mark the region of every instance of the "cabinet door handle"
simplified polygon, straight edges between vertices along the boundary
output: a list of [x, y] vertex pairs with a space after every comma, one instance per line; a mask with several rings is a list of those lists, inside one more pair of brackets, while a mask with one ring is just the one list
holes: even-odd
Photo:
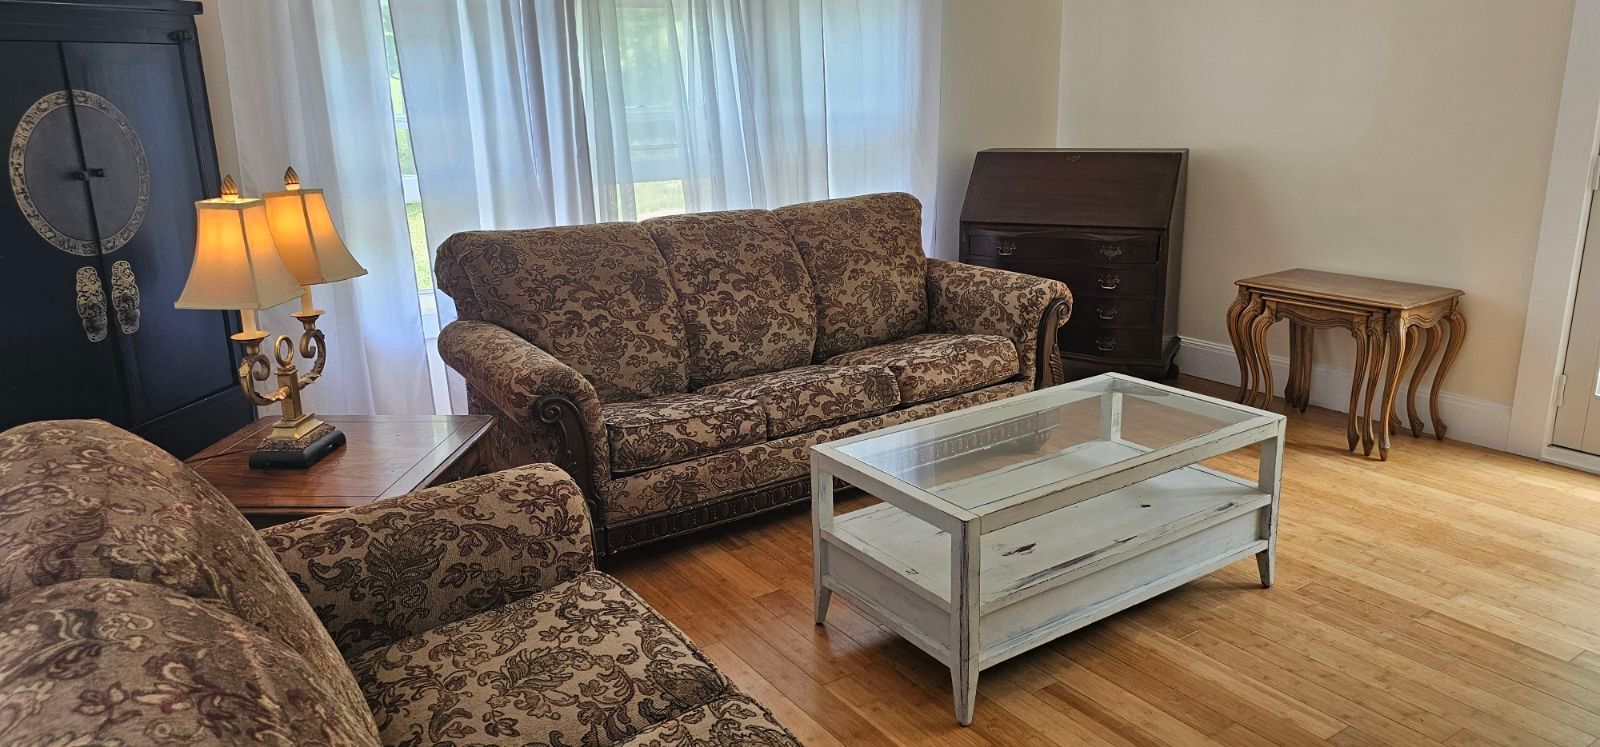
[[71, 172], [71, 176], [74, 180], [87, 182], [91, 177], [96, 178], [103, 178], [107, 175], [105, 169], [96, 167], [78, 171]]
[[92, 343], [102, 342], [107, 336], [107, 313], [105, 291], [98, 272], [92, 267], [81, 267], [75, 273], [76, 310], [87, 338]]
[[1117, 342], [1115, 338], [1111, 337], [1102, 336], [1096, 338], [1095, 343], [1097, 349], [1103, 352], [1110, 352], [1115, 350]]
[[1000, 256], [1010, 256], [1014, 254], [1016, 247], [1015, 241], [1001, 241], [997, 247], [997, 254]]
[[1101, 320], [1112, 320], [1116, 318], [1118, 314], [1117, 308], [1100, 305], [1096, 307], [1097, 317]]
[[1098, 276], [1099, 287], [1104, 290], [1115, 290], [1120, 284], [1120, 276], [1115, 273], [1106, 273]]
[[125, 260], [119, 260], [113, 263], [111, 270], [112, 294], [112, 303], [120, 330], [124, 334], [132, 334], [138, 331], [140, 326], [140, 292], [130, 263]]
[[1102, 257], [1109, 260], [1118, 258], [1123, 255], [1123, 250], [1121, 246], [1117, 244], [1105, 244], [1100, 247], [1099, 252]]

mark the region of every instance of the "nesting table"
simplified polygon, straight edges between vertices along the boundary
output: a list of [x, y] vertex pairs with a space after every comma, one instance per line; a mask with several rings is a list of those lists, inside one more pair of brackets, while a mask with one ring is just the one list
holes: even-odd
[[[1273, 583], [1285, 416], [1116, 374], [1107, 374], [814, 447], [811, 453], [816, 623], [823, 624], [835, 593], [951, 668], [957, 723], [971, 723], [980, 671], [1238, 560], [1256, 556], [1263, 586]], [[1199, 465], [1210, 457], [1259, 444], [1259, 473], [1246, 479]], [[836, 477], [881, 499], [881, 503], [835, 517], [832, 494]]]
[[1388, 457], [1393, 429], [1401, 426], [1395, 412], [1402, 379], [1411, 371], [1405, 398], [1410, 430], [1414, 437], [1422, 435], [1424, 423], [1415, 402], [1418, 389], [1435, 357], [1443, 350], [1429, 393], [1429, 415], [1435, 436], [1442, 439], [1447, 429], [1438, 412], [1439, 393], [1464, 341], [1467, 325], [1458, 305], [1462, 290], [1305, 269], [1295, 269], [1238, 280], [1238, 296], [1228, 311], [1227, 324], [1240, 369], [1240, 388], [1236, 401], [1264, 408], [1270, 405], [1275, 387], [1266, 336], [1271, 325], [1282, 318], [1291, 321], [1289, 377], [1285, 387], [1285, 402], [1303, 412], [1308, 406], [1312, 367], [1312, 330], [1331, 327], [1348, 329], [1357, 341], [1347, 421], [1348, 448], [1353, 451], [1359, 442], [1369, 457], [1376, 446], [1381, 460]]

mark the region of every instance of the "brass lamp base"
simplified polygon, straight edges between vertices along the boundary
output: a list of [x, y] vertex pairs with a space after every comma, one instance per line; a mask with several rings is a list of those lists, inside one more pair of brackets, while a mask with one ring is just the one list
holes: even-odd
[[281, 468], [304, 469], [310, 467], [347, 442], [346, 435], [328, 423], [321, 423], [299, 438], [278, 438], [271, 436], [263, 440], [259, 447], [250, 456], [249, 467], [253, 469], [270, 468]]

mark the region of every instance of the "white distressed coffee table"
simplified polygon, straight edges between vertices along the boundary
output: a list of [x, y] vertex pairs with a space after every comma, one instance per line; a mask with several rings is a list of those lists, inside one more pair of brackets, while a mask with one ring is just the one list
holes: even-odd
[[[1263, 587], [1272, 584], [1285, 423], [1281, 415], [1117, 374], [1105, 375], [813, 447], [812, 471], [816, 622], [822, 624], [835, 591], [952, 669], [956, 721], [965, 726], [972, 720], [979, 671], [1252, 554], [1257, 556]], [[1259, 474], [1254, 482], [1201, 466], [1202, 460], [1260, 443]], [[883, 500], [873, 506], [835, 517], [833, 502], [835, 477]]]

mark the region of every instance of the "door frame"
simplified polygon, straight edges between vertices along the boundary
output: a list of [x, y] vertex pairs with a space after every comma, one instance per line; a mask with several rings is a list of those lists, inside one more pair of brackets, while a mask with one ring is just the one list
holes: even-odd
[[1592, 165], [1600, 151], [1600, 0], [1575, 0], [1562, 94], [1553, 143], [1540, 231], [1534, 265], [1507, 445], [1509, 452], [1599, 472], [1600, 459], [1551, 445], [1559, 377], [1563, 372], [1590, 209], [1595, 192], [1590, 189]]

